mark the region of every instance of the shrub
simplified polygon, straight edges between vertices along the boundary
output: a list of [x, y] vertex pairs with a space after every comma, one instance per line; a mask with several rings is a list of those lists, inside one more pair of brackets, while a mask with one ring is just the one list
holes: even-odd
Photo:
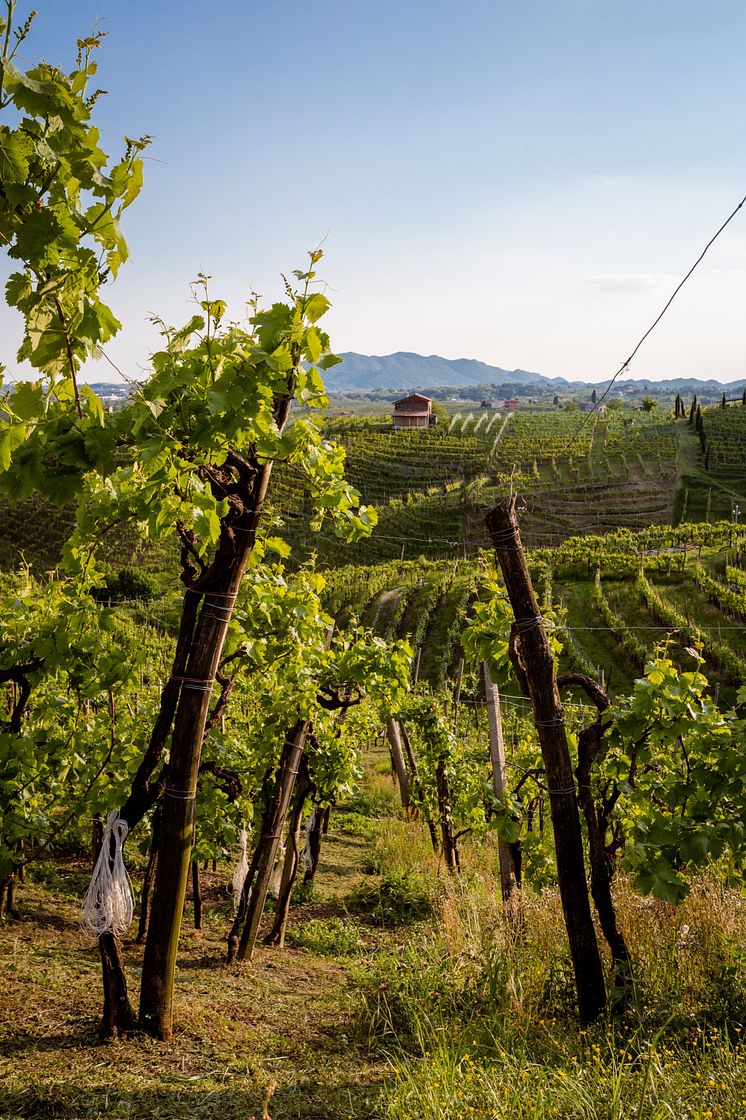
[[156, 581], [144, 571], [134, 568], [126, 567], [107, 575], [104, 585], [96, 591], [96, 597], [98, 601], [151, 600], [157, 596], [159, 591]]
[[374, 876], [372, 881], [362, 885], [351, 895], [351, 906], [380, 925], [398, 925], [428, 917], [432, 912], [433, 899], [431, 886], [423, 874], [403, 869], [392, 869], [383, 874]]

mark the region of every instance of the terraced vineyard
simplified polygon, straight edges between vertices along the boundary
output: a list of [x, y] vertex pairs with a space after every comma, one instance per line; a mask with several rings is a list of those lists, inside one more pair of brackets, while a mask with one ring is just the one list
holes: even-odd
[[744, 435], [746, 431], [746, 409], [741, 405], [735, 407], [711, 408], [704, 411], [703, 419], [707, 448], [710, 454], [710, 469], [716, 473], [725, 473], [738, 476], [746, 480], [746, 461], [744, 457]]
[[[628, 688], [657, 644], [668, 642], [673, 657], [683, 666], [691, 664], [684, 649], [694, 642], [701, 644], [711, 678], [731, 696], [738, 678], [746, 676], [745, 544], [742, 529], [732, 521], [710, 526], [704, 518], [716, 505], [731, 512], [738, 495], [738, 464], [746, 479], [746, 408], [716, 409], [702, 413], [713, 451], [707, 473], [693, 426], [639, 413], [586, 418], [562, 412], [524, 412], [502, 417], [491, 415], [416, 432], [392, 432], [383, 421], [330, 421], [326, 434], [345, 445], [348, 475], [378, 512], [378, 526], [371, 539], [341, 550], [330, 531], [311, 532], [308, 524], [311, 501], [300, 479], [279, 467], [272, 502], [299, 562], [315, 554], [318, 567], [326, 571], [328, 608], [346, 617], [355, 615], [381, 635], [408, 636], [419, 651], [418, 674], [435, 689], [454, 676], [459, 662], [459, 633], [478, 582], [478, 554], [489, 546], [484, 526], [485, 513], [511, 484], [522, 495], [521, 527], [544, 589], [566, 611], [565, 666], [606, 675], [613, 691]], [[68, 511], [44, 507], [34, 497], [32, 512], [25, 503], [6, 503], [2, 511], [4, 561], [9, 566], [22, 557], [40, 571], [54, 564], [69, 521]], [[156, 576], [165, 559], [157, 551], [141, 545], [134, 554], [126, 546], [126, 530], [109, 549], [112, 565], [123, 551]], [[693, 510], [706, 487], [711, 501]], [[688, 516], [674, 529], [677, 512]], [[711, 498], [717, 486], [722, 500]]]
[[430, 489], [464, 484], [489, 471], [491, 443], [487, 430], [474, 434], [462, 433], [456, 425], [451, 431], [443, 424], [430, 429], [393, 430], [388, 423], [365, 422], [358, 424], [337, 421], [327, 424], [327, 434], [345, 447], [348, 477], [367, 503], [377, 504], [405, 498], [412, 493], [427, 493]]
[[[695, 448], [693, 431], [685, 424], [643, 413], [583, 417], [577, 413], [537, 411], [482, 415], [483, 423], [454, 418], [450, 426], [407, 432], [393, 431], [380, 421], [329, 421], [326, 434], [345, 446], [348, 477], [378, 512], [379, 528], [373, 540], [353, 551], [352, 559], [360, 563], [390, 559], [422, 555], [429, 559], [473, 556], [488, 544], [484, 531], [484, 515], [498, 497], [513, 489], [524, 499], [523, 538], [531, 547], [554, 546], [578, 532], [606, 533], [622, 525], [636, 531], [652, 524], [673, 524], [681, 485], [680, 464], [685, 458], [681, 449]], [[309, 534], [303, 514], [311, 506], [300, 479], [283, 473], [274, 497], [276, 513], [285, 520], [288, 540], [302, 556], [315, 552], [323, 565], [334, 566], [339, 551], [327, 533]]]
[[746, 408], [739, 404], [729, 404], [727, 408], [715, 407], [703, 409], [701, 442], [697, 437], [693, 427], [688, 428], [691, 434], [682, 468], [680, 496], [677, 506], [677, 514], [680, 520], [707, 520], [730, 519], [741, 516], [738, 511], [746, 508]]
[[[711, 681], [729, 700], [746, 676], [746, 530], [726, 522], [713, 526], [654, 527], [636, 534], [623, 530], [605, 537], [570, 538], [557, 550], [536, 550], [532, 555], [533, 577], [547, 604], [562, 609], [563, 668], [596, 676], [602, 671], [611, 693], [628, 691], [655, 650], [665, 647], [679, 665], [690, 670], [694, 663], [687, 650], [694, 645], [701, 649]], [[327, 572], [327, 608], [347, 622], [353, 614], [383, 637], [408, 637], [416, 651], [416, 675], [436, 690], [455, 680], [461, 656], [459, 637], [485, 571], [494, 572], [488, 553], [477, 560], [387, 562], [368, 567], [346, 567]], [[478, 693], [476, 679], [469, 685]]]
[[[487, 412], [418, 431], [393, 431], [385, 421], [364, 419], [325, 420], [325, 435], [345, 447], [347, 476], [378, 514], [378, 528], [372, 539], [344, 550], [344, 561], [365, 564], [420, 557], [430, 560], [472, 557], [488, 546], [483, 517], [498, 497], [513, 489], [522, 499], [521, 523], [524, 541], [531, 547], [555, 547], [576, 534], [606, 534], [622, 526], [638, 533], [647, 526], [730, 519], [739, 500], [746, 504], [746, 475], [739, 478], [736, 467], [706, 471], [699, 441], [692, 425], [643, 413], [611, 413], [598, 417], [563, 411], [524, 411], [503, 415]], [[284, 523], [281, 531], [292, 546], [295, 563], [316, 555], [320, 567], [334, 567], [342, 558], [335, 536], [325, 528], [315, 533], [309, 527], [312, 500], [303, 479], [279, 463], [271, 497], [271, 511]], [[54, 563], [70, 517], [68, 511], [40, 510], [37, 497], [33, 509], [7, 502], [0, 511], [5, 562], [21, 553], [43, 570]], [[722, 433], [723, 456], [746, 461], [746, 408], [704, 410], [705, 424]], [[43, 540], [32, 539], [26, 527], [43, 525]], [[150, 564], [147, 548], [139, 561]]]

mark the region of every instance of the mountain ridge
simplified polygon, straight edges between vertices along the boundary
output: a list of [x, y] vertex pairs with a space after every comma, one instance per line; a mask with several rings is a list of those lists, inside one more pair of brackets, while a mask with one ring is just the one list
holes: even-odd
[[[604, 382], [572, 381], [560, 376], [553, 377], [519, 368], [509, 370], [470, 358], [448, 359], [438, 355], [422, 355], [415, 352], [399, 351], [389, 355], [365, 355], [355, 352], [340, 352], [343, 363], [325, 372], [325, 382], [330, 392], [362, 392], [375, 390], [410, 391], [420, 388], [464, 388], [477, 385], [530, 385], [569, 388], [600, 388]], [[733, 391], [742, 389], [746, 383], [744, 377], [725, 383], [716, 379], [678, 378], [627, 378], [616, 382], [617, 387], [632, 386], [639, 388], [646, 384], [678, 391]]]

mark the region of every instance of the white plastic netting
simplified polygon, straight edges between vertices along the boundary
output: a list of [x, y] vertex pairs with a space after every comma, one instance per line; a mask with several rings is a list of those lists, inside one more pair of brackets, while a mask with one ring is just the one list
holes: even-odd
[[310, 814], [304, 829], [305, 835], [304, 844], [299, 859], [300, 868], [304, 871], [313, 871], [313, 857], [310, 839], [316, 824], [317, 815], [319, 810], [315, 807]]
[[132, 921], [134, 909], [134, 898], [131, 884], [123, 861], [123, 844], [129, 830], [127, 823], [119, 817], [119, 811], [115, 809], [108, 813], [100, 850], [88, 889], [82, 903], [81, 918], [83, 926], [98, 936], [110, 932], [119, 938], [125, 935]]
[[279, 895], [281, 887], [286, 849], [286, 845], [281, 841], [278, 845], [275, 861], [268, 885], [268, 893], [269, 897], [277, 899]]
[[247, 854], [248, 836], [246, 828], [240, 830], [238, 835], [239, 853], [237, 862], [232, 877], [232, 890], [234, 914], [238, 912], [240, 906], [242, 893], [249, 867]]

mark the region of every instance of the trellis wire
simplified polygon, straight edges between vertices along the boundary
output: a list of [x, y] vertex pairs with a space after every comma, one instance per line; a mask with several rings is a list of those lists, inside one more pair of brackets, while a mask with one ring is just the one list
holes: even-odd
[[745, 195], [707, 243], [697, 259], [679, 283], [654, 321], [642, 336], [627, 359], [622, 364], [617, 372], [610, 380], [604, 391], [594, 404], [592, 408], [583, 418], [566, 449], [565, 454], [571, 450], [587, 421], [596, 411], [622, 373], [627, 370], [631, 362], [645, 341], [654, 330], [667, 312], [676, 297], [703, 259], [709, 249], [737, 214], [746, 202]]

